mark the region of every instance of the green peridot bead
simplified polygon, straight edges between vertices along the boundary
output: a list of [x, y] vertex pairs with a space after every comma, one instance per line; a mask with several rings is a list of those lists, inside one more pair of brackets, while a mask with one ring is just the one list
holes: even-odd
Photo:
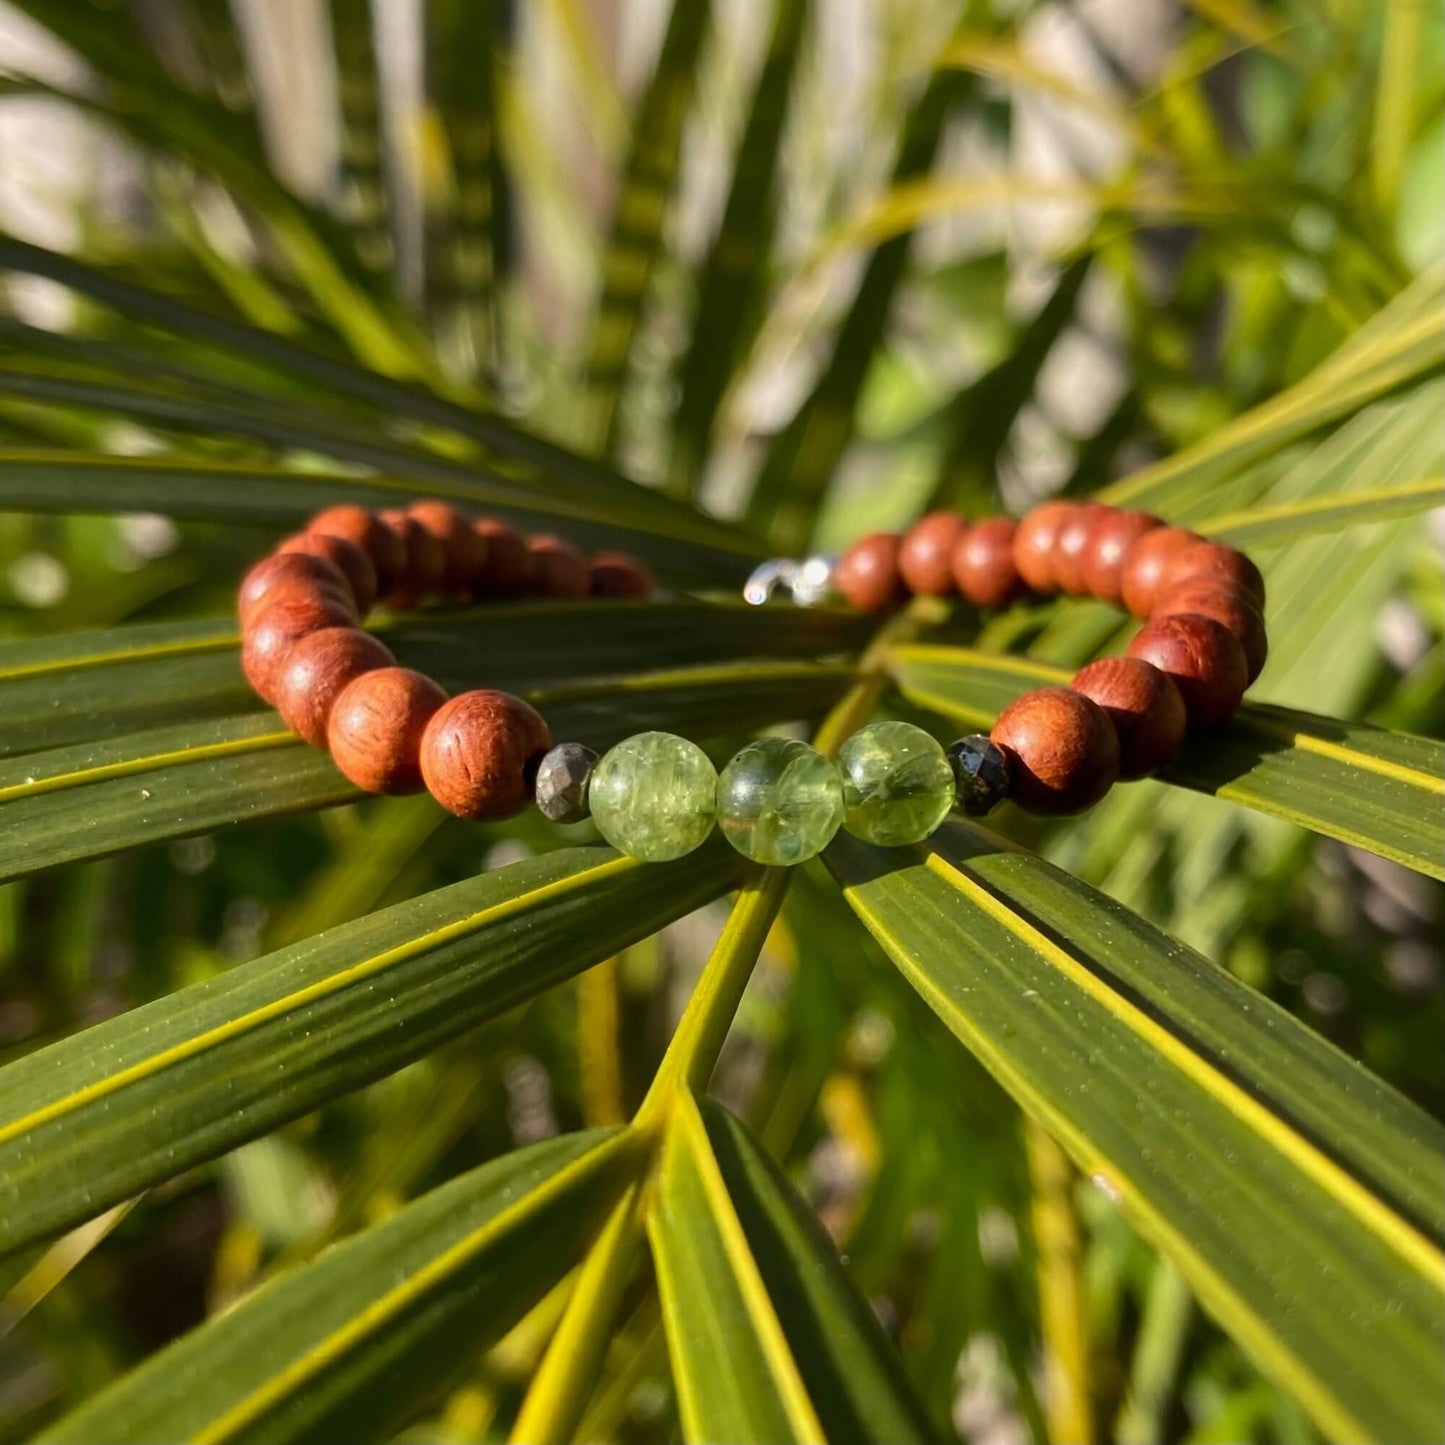
[[836, 765], [821, 753], [803, 742], [772, 736], [750, 743], [735, 755], [720, 775], [717, 793], [718, 822], [727, 840], [743, 855], [762, 864], [788, 866], [813, 858], [829, 843], [843, 820], [843, 784]]
[[634, 735], [615, 746], [600, 759], [592, 775], [588, 794], [592, 818], [605, 839], [622, 852], [643, 861], [658, 862], [679, 858], [697, 848], [710, 833], [716, 818], [717, 773], [707, 755], [693, 743], [680, 737], [657, 731]]
[[843, 776], [846, 829], [854, 835], [881, 846], [898, 846], [919, 842], [933, 833], [950, 811], [955, 799], [954, 775], [943, 749], [933, 737], [914, 725], [899, 721], [884, 721], [868, 725], [847, 739], [840, 750], [839, 763]]

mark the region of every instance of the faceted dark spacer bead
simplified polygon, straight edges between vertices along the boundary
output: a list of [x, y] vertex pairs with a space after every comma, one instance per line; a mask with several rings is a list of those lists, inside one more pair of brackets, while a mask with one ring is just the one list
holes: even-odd
[[535, 802], [540, 812], [554, 823], [568, 824], [582, 822], [590, 816], [588, 797], [590, 780], [599, 756], [594, 751], [578, 743], [562, 743], [547, 752], [538, 766], [535, 783]]
[[1007, 797], [1012, 783], [1011, 769], [1006, 753], [986, 735], [969, 735], [950, 744], [945, 751], [954, 775], [958, 810], [970, 816], [985, 816]]

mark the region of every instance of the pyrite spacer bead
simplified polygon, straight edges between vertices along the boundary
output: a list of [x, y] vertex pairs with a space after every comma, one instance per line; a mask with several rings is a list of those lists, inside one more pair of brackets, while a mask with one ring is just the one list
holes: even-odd
[[570, 742], [555, 746], [543, 756], [537, 768], [534, 790], [536, 804], [540, 812], [552, 822], [560, 824], [574, 824], [584, 822], [591, 814], [589, 797], [591, 777], [598, 761], [598, 753], [581, 744]]
[[1007, 753], [986, 735], [975, 734], [957, 740], [946, 747], [944, 751], [954, 775], [956, 797], [955, 810], [970, 816], [985, 816], [1007, 798], [1012, 786], [1012, 770]]

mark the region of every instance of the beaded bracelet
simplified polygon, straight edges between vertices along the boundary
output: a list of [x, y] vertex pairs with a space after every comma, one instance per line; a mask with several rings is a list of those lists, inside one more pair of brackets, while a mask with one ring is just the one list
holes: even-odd
[[543, 717], [519, 697], [485, 688], [451, 697], [424, 674], [405, 668], [361, 623], [374, 602], [412, 608], [436, 597], [455, 602], [528, 596], [649, 598], [656, 586], [645, 565], [622, 553], [591, 558], [550, 534], [526, 539], [492, 518], [472, 522], [441, 501], [373, 513], [352, 504], [329, 507], [247, 573], [239, 592], [243, 669], [252, 686], [306, 742], [326, 747], [344, 777], [368, 792], [398, 794], [427, 790], [447, 810], [472, 820], [504, 819], [533, 801], [555, 823], [593, 821], [610, 844], [645, 862], [679, 858], [701, 844], [716, 822], [735, 849], [761, 863], [790, 866], [820, 853], [840, 827], [878, 845], [922, 842], [954, 810], [981, 817], [1008, 797], [1032, 812], [1077, 812], [1100, 800], [1115, 780], [1144, 777], [1174, 757], [1188, 728], [1229, 717], [1266, 659], [1262, 577], [1244, 554], [1148, 515], [1095, 504], [1046, 503], [1019, 523], [1000, 518], [972, 524], [949, 512], [926, 516], [905, 537], [877, 532], [856, 542], [840, 559], [776, 560], [757, 569], [744, 592], [749, 601], [764, 602], [781, 581], [806, 605], [834, 591], [863, 611], [879, 612], [917, 595], [960, 595], [980, 606], [1002, 606], [1026, 592], [1088, 595], [1119, 604], [1146, 622], [1123, 656], [1091, 662], [1065, 687], [1035, 689], [1006, 707], [990, 734], [965, 737], [944, 748], [921, 728], [899, 720], [869, 724], [845, 740], [835, 762], [801, 741], [769, 736], [746, 745], [719, 774], [696, 743], [660, 731], [635, 734], [601, 756], [578, 742], [555, 746]]

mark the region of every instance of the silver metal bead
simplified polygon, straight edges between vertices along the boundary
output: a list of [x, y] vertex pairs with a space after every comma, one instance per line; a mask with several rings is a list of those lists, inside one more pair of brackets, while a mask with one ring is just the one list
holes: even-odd
[[752, 605], [761, 605], [767, 602], [779, 587], [793, 588], [800, 565], [794, 560], [787, 558], [775, 558], [760, 564], [749, 576], [743, 590], [743, 598]]
[[803, 607], [813, 607], [826, 600], [833, 591], [833, 578], [838, 560], [837, 554], [814, 554], [801, 563], [791, 584], [792, 597], [796, 604]]

